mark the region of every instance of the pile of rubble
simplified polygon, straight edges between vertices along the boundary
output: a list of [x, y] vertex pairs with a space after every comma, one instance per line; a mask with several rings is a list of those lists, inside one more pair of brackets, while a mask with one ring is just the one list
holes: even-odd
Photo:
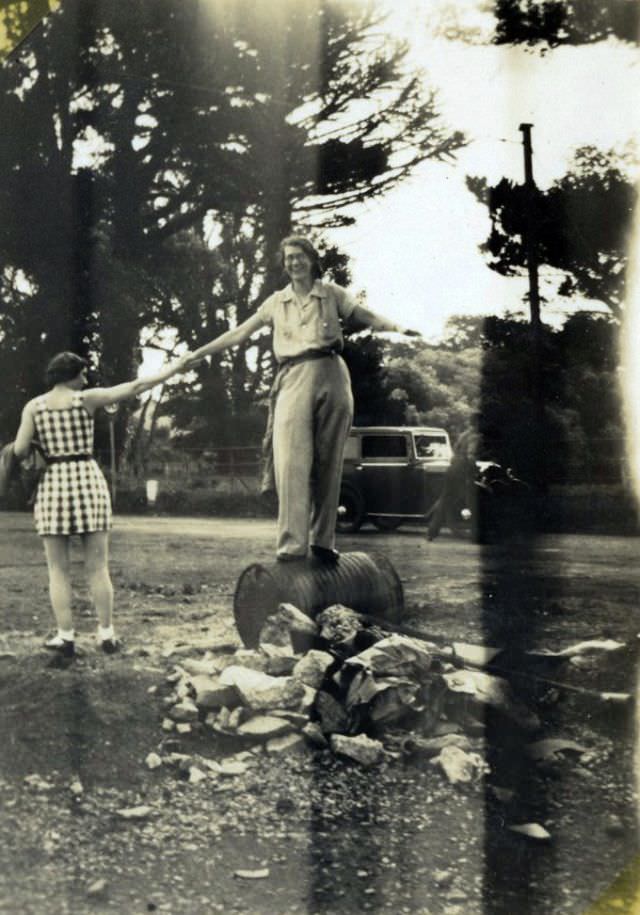
[[483, 648], [458, 644], [444, 649], [430, 642], [383, 629], [340, 604], [328, 608], [313, 619], [288, 603], [266, 620], [256, 649], [239, 649], [232, 654], [182, 658], [168, 678], [172, 692], [165, 699], [164, 731], [183, 734], [206, 729], [239, 740], [245, 756], [259, 752], [278, 754], [311, 745], [370, 766], [383, 759], [421, 754], [441, 768], [452, 783], [477, 781], [487, 770], [482, 754], [484, 710], [488, 707], [519, 729], [532, 733], [541, 725], [536, 714], [516, 698], [507, 681], [480, 668], [493, 656]]

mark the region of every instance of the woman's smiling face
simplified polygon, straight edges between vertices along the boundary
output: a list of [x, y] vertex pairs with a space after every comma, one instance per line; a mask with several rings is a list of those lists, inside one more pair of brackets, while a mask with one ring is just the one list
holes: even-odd
[[303, 280], [311, 277], [312, 261], [304, 251], [298, 245], [286, 245], [284, 249], [283, 256], [284, 267], [287, 273], [292, 280]]

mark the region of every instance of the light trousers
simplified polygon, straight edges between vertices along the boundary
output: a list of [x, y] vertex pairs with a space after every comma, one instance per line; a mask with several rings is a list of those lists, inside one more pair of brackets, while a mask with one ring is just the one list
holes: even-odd
[[348, 369], [340, 356], [333, 355], [300, 363], [289, 368], [278, 393], [274, 411], [273, 442], [275, 478], [279, 504], [277, 538], [277, 554], [306, 555], [309, 544], [331, 549], [335, 543], [335, 528], [339, 498], [344, 446], [353, 420], [353, 400]]

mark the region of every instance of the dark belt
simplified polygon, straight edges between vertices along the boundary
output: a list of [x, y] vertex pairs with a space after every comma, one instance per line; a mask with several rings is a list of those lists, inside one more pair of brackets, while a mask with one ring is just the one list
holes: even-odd
[[90, 454], [74, 454], [70, 455], [60, 455], [48, 456], [46, 459], [47, 464], [56, 464], [74, 462], [90, 461], [94, 456]]
[[327, 349], [308, 350], [296, 356], [286, 357], [279, 361], [278, 368], [289, 367], [305, 362], [326, 357], [329, 357], [340, 354], [340, 350], [335, 348], [325, 348]]

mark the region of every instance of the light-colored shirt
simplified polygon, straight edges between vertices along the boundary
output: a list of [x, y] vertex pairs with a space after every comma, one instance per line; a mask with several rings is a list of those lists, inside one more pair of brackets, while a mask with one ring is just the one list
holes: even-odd
[[256, 313], [265, 323], [273, 326], [273, 349], [277, 360], [295, 357], [308, 350], [335, 347], [340, 350], [343, 344], [343, 338], [341, 322], [349, 318], [357, 304], [344, 288], [333, 283], [316, 280], [308, 296], [300, 302], [290, 285], [272, 294], [258, 308]]

